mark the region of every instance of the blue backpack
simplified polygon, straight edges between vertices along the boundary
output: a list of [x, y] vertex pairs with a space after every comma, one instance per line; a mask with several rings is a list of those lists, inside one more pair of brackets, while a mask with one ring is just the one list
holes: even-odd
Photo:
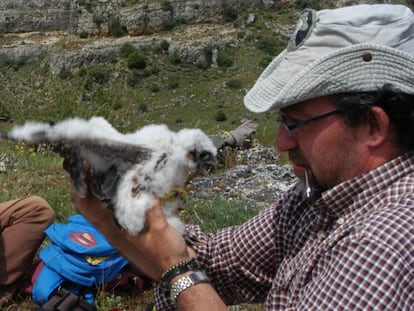
[[44, 305], [51, 297], [54, 293], [64, 285], [68, 292], [77, 295], [82, 294], [82, 298], [91, 304], [94, 304], [95, 292], [99, 285], [112, 281], [128, 263], [126, 259], [118, 253], [99, 231], [81, 215], [74, 215], [68, 219], [68, 223], [64, 224], [59, 223], [55, 223], [49, 226], [45, 231], [51, 242], [48, 246], [44, 247], [40, 252], [40, 256], [41, 262], [36, 270], [33, 282], [32, 298], [34, 302], [40, 305]]

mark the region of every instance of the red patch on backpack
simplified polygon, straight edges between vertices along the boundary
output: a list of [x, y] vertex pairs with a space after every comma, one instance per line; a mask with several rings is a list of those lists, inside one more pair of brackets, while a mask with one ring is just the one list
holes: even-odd
[[94, 236], [86, 232], [71, 232], [70, 235], [70, 239], [74, 242], [82, 245], [89, 248], [94, 246], [98, 243], [97, 242]]

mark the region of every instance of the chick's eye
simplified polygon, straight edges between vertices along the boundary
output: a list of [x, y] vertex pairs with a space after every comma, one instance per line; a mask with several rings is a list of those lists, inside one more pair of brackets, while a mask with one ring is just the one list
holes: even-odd
[[211, 158], [211, 154], [209, 152], [205, 151], [201, 152], [199, 155], [199, 159], [202, 160], [209, 160]]

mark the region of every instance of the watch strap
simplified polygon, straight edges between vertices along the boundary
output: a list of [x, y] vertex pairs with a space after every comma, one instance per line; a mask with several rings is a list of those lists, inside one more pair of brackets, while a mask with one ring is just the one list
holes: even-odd
[[199, 270], [200, 266], [198, 261], [194, 258], [187, 258], [181, 262], [171, 267], [166, 271], [162, 274], [161, 279], [164, 283], [169, 284], [170, 284], [172, 279], [178, 275], [186, 273], [186, 272]]

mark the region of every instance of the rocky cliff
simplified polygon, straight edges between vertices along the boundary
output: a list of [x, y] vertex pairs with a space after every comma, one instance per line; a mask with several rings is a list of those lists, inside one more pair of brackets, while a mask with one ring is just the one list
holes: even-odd
[[[142, 0], [0, 0], [0, 59], [0, 63], [24, 63], [44, 59], [54, 74], [63, 69], [76, 69], [83, 65], [95, 64], [106, 60], [119, 50], [120, 46], [127, 42], [138, 48], [155, 45], [164, 40], [169, 42], [169, 54], [177, 53], [183, 62], [199, 63], [204, 61], [203, 47], [213, 42], [217, 47], [234, 42], [235, 29], [230, 30], [221, 24], [219, 28], [215, 26], [227, 16], [251, 6], [272, 7], [275, 1], [267, 0], [162, 0], [156, 1]], [[198, 32], [204, 34], [196, 38], [190, 34], [187, 38], [176, 39], [162, 31], [171, 29], [178, 25], [194, 25], [209, 24]], [[113, 31], [121, 32], [114, 35]]]
[[0, 0], [0, 33], [17, 33], [39, 31], [63, 31], [86, 35], [105, 35], [110, 31], [113, 23], [118, 23], [131, 36], [141, 35], [146, 32], [162, 30], [176, 23], [191, 23], [213, 21], [221, 17], [226, 9], [239, 10], [246, 7], [259, 5], [269, 7], [274, 5], [276, 1], [268, 0], [170, 0], [154, 1], [134, 0], [10, 0]]
[[[205, 62], [204, 47], [212, 44], [216, 47], [215, 56], [219, 51], [221, 46], [239, 44], [244, 39], [239, 36], [240, 28], [244, 28], [255, 21], [254, 13], [244, 15], [244, 19], [237, 27], [222, 22], [235, 17], [241, 12], [247, 12], [246, 8], [262, 8], [274, 12], [283, 5], [295, 3], [298, 9], [307, 5], [342, 6], [360, 2], [367, 3], [384, 2], [365, 0], [361, 1], [345, 0], [328, 1], [294, 0], [142, 0], [0, 0], [0, 63], [23, 63], [35, 61], [40, 59], [45, 60], [52, 73], [59, 73], [63, 68], [73, 70], [83, 65], [95, 64], [106, 60], [119, 51], [120, 46], [127, 42], [138, 48], [156, 45], [165, 40], [169, 43], [168, 54], [177, 53], [182, 61], [196, 64]], [[271, 17], [264, 25], [270, 32], [286, 36], [293, 25], [273, 25]], [[184, 35], [179, 38], [166, 30], [174, 29], [178, 25], [184, 25], [191, 30], [180, 30]], [[199, 28], [194, 33], [190, 27]]]

